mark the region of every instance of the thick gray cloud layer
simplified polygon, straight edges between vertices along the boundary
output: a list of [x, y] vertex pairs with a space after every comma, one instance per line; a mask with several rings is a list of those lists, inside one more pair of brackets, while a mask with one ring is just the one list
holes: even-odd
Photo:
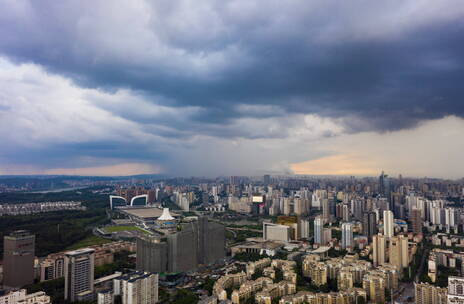
[[[103, 119], [113, 125], [97, 136], [93, 130], [90, 135], [71, 142], [51, 136], [47, 146], [32, 147], [18, 153], [16, 144], [7, 149], [0, 157], [22, 163], [34, 152], [31, 161], [44, 162], [42, 153], [50, 156], [44, 166], [57, 162], [64, 166], [70, 165], [65, 159], [80, 157], [100, 158], [111, 152], [113, 158], [137, 161], [167, 162], [169, 168], [182, 172], [171, 158], [180, 150], [189, 149], [195, 140], [206, 145], [215, 141], [289, 139], [302, 127], [304, 140], [365, 131], [391, 131], [414, 127], [420, 121], [451, 116], [464, 117], [464, 88], [461, 84], [464, 73], [464, 17], [464, 4], [460, 1], [290, 1], [130, 1], [22, 1], [0, 0], [0, 54], [8, 59], [6, 65], [32, 63], [54, 75], [59, 75], [73, 82], [63, 87], [83, 90], [77, 94], [87, 107], [95, 107], [103, 116], [94, 117], [93, 123], [101, 124]], [[4, 96], [1, 111], [5, 112], [12, 107], [11, 98], [15, 93], [10, 90]], [[63, 98], [47, 105], [58, 110], [73, 101]], [[291, 156], [292, 161], [318, 156], [320, 152], [306, 151], [305, 155]], [[108, 132], [125, 133], [117, 138], [108, 138]], [[268, 162], [279, 163], [280, 150]], [[331, 121], [320, 125], [324, 117]]]

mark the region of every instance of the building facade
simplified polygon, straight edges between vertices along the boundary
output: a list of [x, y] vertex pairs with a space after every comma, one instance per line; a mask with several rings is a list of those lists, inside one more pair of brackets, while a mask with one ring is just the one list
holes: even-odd
[[414, 283], [415, 293], [415, 304], [447, 304], [447, 289], [431, 285], [427, 283]]
[[464, 303], [464, 277], [455, 277], [453, 276], [448, 278], [448, 304], [460, 304]]
[[73, 302], [77, 301], [90, 300], [94, 299], [94, 266], [95, 250], [90, 248], [85, 248], [67, 252], [66, 251], [64, 261], [65, 269], [64, 273], [65, 279], [65, 290], [64, 299]]
[[33, 283], [34, 277], [35, 240], [35, 236], [24, 230], [18, 230], [4, 237], [3, 277], [3, 285], [10, 288], [18, 288]]
[[182, 224], [179, 230], [162, 238], [151, 236], [140, 236], [137, 240], [137, 270], [153, 272], [184, 272], [196, 269], [199, 265], [206, 264], [210, 264], [220, 259], [225, 257], [225, 231], [224, 226], [213, 222], [208, 222], [207, 218], [200, 217], [197, 221]]
[[353, 248], [353, 224], [351, 223], [343, 223], [341, 228], [342, 230], [342, 244], [341, 244], [343, 249], [349, 249]]
[[29, 294], [27, 292], [24, 288], [19, 290], [14, 290], [7, 293], [1, 296], [0, 297], [0, 304], [51, 304], [51, 300], [49, 296], [45, 292], [41, 291]]
[[394, 223], [393, 212], [389, 210], [384, 210], [383, 214], [384, 234], [385, 236], [389, 238], [394, 236]]
[[408, 267], [409, 263], [408, 241], [407, 238], [402, 235], [398, 235], [390, 239], [389, 254], [389, 263], [397, 267], [398, 270], [402, 270], [404, 268]]
[[363, 234], [368, 237], [370, 241], [374, 235], [377, 234], [377, 220], [376, 213], [374, 212], [365, 212], [364, 214], [363, 212], [363, 217], [362, 226]]
[[115, 279], [114, 280], [114, 295], [120, 295], [122, 300], [122, 304], [153, 304], [158, 302], [158, 297], [159, 279], [158, 274], [148, 272], [136, 271], [138, 272], [133, 272]]
[[373, 262], [374, 266], [382, 265], [386, 263], [386, 238], [384, 235], [378, 234], [373, 236], [373, 244], [372, 242], [373, 250]]

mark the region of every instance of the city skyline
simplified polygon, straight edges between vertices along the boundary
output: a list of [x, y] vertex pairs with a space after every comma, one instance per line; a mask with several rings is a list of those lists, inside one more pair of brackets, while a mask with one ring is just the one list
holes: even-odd
[[15, 304], [85, 303], [104, 304], [123, 303], [221, 304], [226, 303], [282, 304], [319, 302], [356, 304], [363, 303], [440, 304], [456, 302], [464, 297], [464, 232], [464, 180], [447, 180], [428, 178], [393, 178], [383, 170], [376, 178], [344, 177], [340, 178], [264, 175], [258, 177], [232, 176], [213, 178], [165, 178], [153, 176], [115, 177], [49, 177], [45, 176], [0, 178], [0, 253], [3, 257], [3, 280], [1, 284], [0, 302]]
[[464, 165], [460, 160], [464, 142], [460, 139], [464, 131], [464, 89], [461, 84], [464, 62], [461, 55], [464, 51], [461, 35], [464, 24], [464, 6], [456, 1], [375, 2], [357, 1], [346, 3], [319, 1], [296, 1], [285, 3], [254, 1], [236, 1], [226, 4], [213, 1], [151, 2], [42, 2], [1, 0], [0, 23], [0, 133], [3, 141], [0, 151], [0, 174], [128, 175], [156, 173], [183, 176], [290, 174], [375, 176], [382, 170], [392, 175], [461, 179]]
[[464, 85], [464, 2], [459, 0], [370, 1], [298, 0], [283, 1], [249, 0], [153, 0], [65, 0], [0, 0], [0, 291], [0, 304], [388, 304], [464, 304]]

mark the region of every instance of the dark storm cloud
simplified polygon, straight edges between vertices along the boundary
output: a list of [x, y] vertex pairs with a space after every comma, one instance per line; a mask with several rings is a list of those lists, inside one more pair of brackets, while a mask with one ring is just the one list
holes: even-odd
[[[223, 167], [224, 160], [236, 159], [229, 164], [231, 172], [240, 167], [252, 172], [258, 163], [264, 168], [272, 166], [286, 170], [288, 163], [319, 157], [326, 152], [302, 148], [302, 143], [311, 145], [321, 138], [363, 131], [382, 132], [412, 128], [420, 122], [450, 115], [464, 117], [464, 87], [461, 83], [464, 75], [464, 5], [459, 1], [336, 1], [190, 1], [20, 1], [0, 0], [0, 120], [7, 145], [0, 152], [0, 161], [22, 164], [38, 164], [47, 168], [110, 165], [123, 161], [166, 164], [168, 168], [180, 173], [188, 166], [191, 174], [212, 159]], [[279, 146], [266, 142], [276, 138]], [[269, 154], [268, 159], [260, 163], [264, 154]], [[15, 128], [15, 135], [8, 131], [8, 127]]]
[[[417, 20], [421, 17], [420, 11], [399, 25], [391, 24], [396, 21], [394, 11], [403, 9], [400, 3], [382, 8], [376, 8], [364, 1], [355, 1], [352, 8], [317, 1], [305, 2], [292, 1], [280, 8], [260, 10], [244, 6], [239, 13], [231, 13], [232, 9], [213, 1], [200, 5], [184, 2], [178, 4], [161, 1], [157, 5], [123, 11], [99, 1], [95, 6], [73, 3], [22, 1], [8, 3], [0, 18], [0, 52], [18, 61], [29, 61], [43, 65], [52, 71], [73, 77], [79, 85], [108, 89], [129, 88], [149, 96], [163, 96], [165, 104], [178, 107], [193, 106], [203, 109], [190, 117], [191, 121], [176, 127], [186, 129], [197, 124], [230, 124], [235, 118], [259, 116], [258, 112], [237, 111], [237, 104], [262, 105], [278, 105], [282, 110], [280, 116], [289, 113], [313, 113], [333, 117], [356, 116], [362, 123], [346, 123], [352, 131], [371, 129], [383, 131], [410, 127], [420, 120], [438, 118], [451, 114], [462, 117], [464, 113], [464, 88], [461, 84], [464, 68], [462, 55], [464, 51], [464, 19], [455, 16]], [[148, 15], [146, 23], [124, 23], [134, 19], [141, 10]], [[130, 118], [127, 113], [115, 109], [115, 113]], [[180, 14], [189, 8], [194, 16]], [[223, 136], [233, 136], [234, 132], [224, 131]], [[389, 33], [397, 26], [398, 32]], [[186, 21], [176, 19], [184, 16]], [[95, 20], [103, 16], [108, 19]]]

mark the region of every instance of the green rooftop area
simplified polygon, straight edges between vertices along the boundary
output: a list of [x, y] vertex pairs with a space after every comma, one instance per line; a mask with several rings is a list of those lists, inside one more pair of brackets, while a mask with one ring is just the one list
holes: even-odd
[[90, 246], [95, 245], [100, 245], [111, 242], [111, 240], [110, 240], [96, 236], [92, 235], [90, 236], [85, 238], [65, 249], [70, 250], [74, 250]]
[[139, 231], [147, 234], [148, 232], [136, 226], [132, 225], [117, 225], [113, 226], [107, 226], [101, 229], [108, 233], [124, 231]]

